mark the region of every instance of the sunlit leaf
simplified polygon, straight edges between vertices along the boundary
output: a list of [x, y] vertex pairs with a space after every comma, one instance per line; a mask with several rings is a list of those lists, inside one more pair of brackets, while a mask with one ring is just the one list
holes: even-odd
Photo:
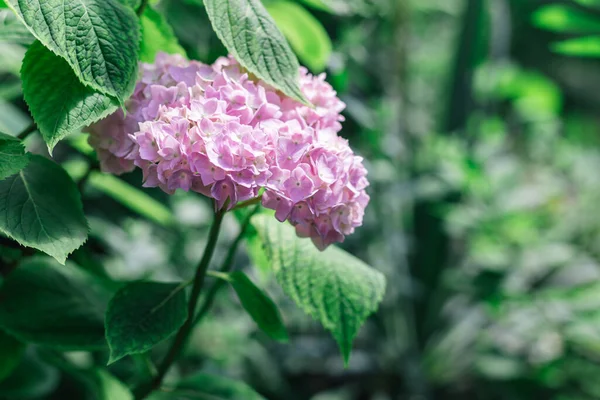
[[383, 275], [348, 253], [333, 246], [322, 252], [317, 249], [310, 240], [298, 238], [292, 226], [278, 222], [274, 217], [263, 214], [253, 216], [251, 222], [262, 242], [264, 251], [277, 280], [287, 294], [307, 313], [320, 321], [324, 327], [331, 331], [338, 344], [346, 362], [348, 362], [353, 341], [361, 325], [370, 314], [376, 310], [383, 296], [385, 288], [385, 279]]
[[317, 19], [305, 9], [297, 4], [289, 1], [277, 1], [266, 5], [269, 14], [273, 17], [279, 28], [285, 36], [303, 64], [307, 65], [312, 70], [318, 72], [322, 71], [326, 67], [332, 48], [331, 41], [325, 29]]
[[7, 4], [12, 8], [34, 36], [55, 54], [65, 59], [80, 80], [86, 85], [122, 101], [133, 91], [133, 83], [136, 79], [139, 47], [139, 26], [138, 19], [132, 9], [121, 4], [115, 0], [74, 0], [67, 2], [60, 0], [30, 0], [26, 2], [19, 0], [7, 0]]
[[140, 52], [140, 61], [153, 63], [158, 52], [163, 52], [170, 54], [180, 54], [185, 55], [185, 50], [179, 44], [175, 35], [171, 27], [162, 15], [150, 7], [146, 7], [140, 20], [141, 24], [142, 38]]
[[600, 17], [595, 16], [567, 5], [551, 4], [538, 9], [533, 15], [533, 21], [538, 27], [558, 32], [569, 33], [587, 33], [600, 32]]
[[58, 142], [69, 134], [78, 132], [83, 128], [115, 111], [119, 105], [117, 99], [95, 91], [81, 83], [65, 61], [43, 46], [40, 42], [36, 42], [28, 50], [23, 63], [22, 74], [24, 97], [43, 137], [51, 151]]
[[597, 58], [595, 57], [600, 57], [600, 36], [588, 36], [590, 37], [585, 37], [570, 39], [558, 42], [552, 45], [552, 50], [560, 54], [569, 56], [588, 57]]
[[139, 189], [112, 175], [95, 172], [92, 172], [89, 177], [88, 184], [93, 187], [111, 197], [125, 206], [143, 216], [161, 225], [166, 226], [172, 225], [175, 219], [171, 211], [161, 203]]
[[299, 88], [298, 75], [299, 64], [295, 55], [273, 20], [259, 0], [205, 0], [205, 7], [214, 30], [227, 49], [236, 59], [243, 66], [255, 75], [287, 95], [299, 101], [305, 102], [304, 96]]

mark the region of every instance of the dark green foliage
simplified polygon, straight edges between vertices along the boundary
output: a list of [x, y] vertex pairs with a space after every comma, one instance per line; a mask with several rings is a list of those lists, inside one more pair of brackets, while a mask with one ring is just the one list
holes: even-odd
[[62, 266], [49, 259], [35, 258], [24, 262], [7, 278], [0, 290], [0, 328], [22, 341], [63, 350], [86, 350], [103, 349], [107, 346], [104, 337], [104, 312], [110, 295], [109, 291], [90, 275], [77, 269], [71, 264]]
[[118, 291], [109, 304], [106, 315], [106, 337], [110, 350], [110, 357], [109, 364], [117, 361], [127, 355], [147, 352], [154, 346], [169, 337], [179, 329], [184, 322], [187, 316], [185, 289], [186, 284], [147, 282], [136, 282], [127, 285]]
[[2, 356], [0, 359], [0, 382], [2, 382], [5, 378], [11, 374], [21, 361], [25, 349], [25, 345], [3, 331], [0, 331], [0, 353]]
[[174, 396], [179, 399], [208, 399], [231, 400], [266, 400], [244, 383], [219, 375], [195, 374], [180, 381], [175, 388], [171, 395], [155, 396], [157, 400], [165, 400], [170, 399]]
[[57, 370], [43, 361], [35, 350], [29, 350], [23, 358], [21, 362], [8, 378], [0, 382], [0, 398], [7, 399], [34, 399], [43, 398], [53, 391], [58, 386], [60, 377]]
[[17, 173], [27, 165], [29, 161], [28, 155], [25, 154], [25, 150], [22, 144], [18, 139], [0, 132], [0, 181], [12, 175]]
[[53, 162], [40, 156], [31, 156], [29, 163], [26, 168], [6, 179], [0, 181], [0, 231], [25, 246], [36, 248], [56, 258], [59, 262], [64, 263], [68, 255], [83, 244], [87, 238], [88, 227], [84, 215], [79, 192], [71, 179], [61, 167]]
[[287, 342], [289, 338], [278, 308], [271, 298], [251, 281], [246, 274], [240, 271], [236, 271], [226, 276], [226, 280], [231, 283], [239, 298], [244, 308], [261, 329], [272, 338], [279, 341]]

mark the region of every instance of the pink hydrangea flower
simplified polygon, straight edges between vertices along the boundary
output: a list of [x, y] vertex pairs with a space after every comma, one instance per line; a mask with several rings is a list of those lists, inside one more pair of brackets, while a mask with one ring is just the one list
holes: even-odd
[[260, 81], [251, 78], [233, 58], [220, 58], [211, 66], [160, 53], [154, 64], [142, 64], [140, 78], [133, 95], [126, 103], [126, 113], [119, 111], [90, 127], [90, 143], [97, 151], [103, 171], [118, 174], [130, 171], [136, 166], [143, 170], [144, 187], [159, 187], [169, 194], [178, 189], [198, 192], [214, 199], [217, 209], [234, 207], [237, 203], [257, 197], [260, 189], [264, 188], [261, 201], [265, 207], [273, 209], [278, 220], [291, 222], [300, 237], [310, 237], [320, 250], [335, 242], [340, 242], [360, 224], [369, 198], [365, 191], [368, 183], [361, 158], [354, 155], [346, 140], [338, 136], [343, 118], [340, 113], [345, 107], [323, 75], [315, 77], [302, 67], [300, 71], [302, 92], [315, 107], [300, 104]]

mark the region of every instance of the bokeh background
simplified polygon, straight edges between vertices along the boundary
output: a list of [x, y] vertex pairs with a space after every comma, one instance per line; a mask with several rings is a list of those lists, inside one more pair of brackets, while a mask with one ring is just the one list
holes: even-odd
[[[598, 1], [488, 0], [305, 0], [295, 2], [323, 26], [331, 41], [331, 55], [323, 61], [329, 81], [347, 105], [343, 134], [364, 158], [369, 172], [371, 202], [363, 225], [342, 246], [386, 275], [388, 283], [385, 301], [360, 332], [347, 370], [331, 336], [287, 299], [269, 275], [253, 268], [243, 250], [237, 255], [236, 268], [245, 268], [277, 300], [290, 332], [289, 344], [274, 343], [258, 330], [231, 292], [223, 291], [211, 316], [197, 329], [181, 366], [172, 373], [181, 374], [199, 369], [243, 379], [267, 398], [275, 400], [509, 399], [600, 400], [600, 57], [600, 9]], [[85, 209], [91, 225], [90, 242], [72, 256], [77, 264], [117, 279], [164, 279], [188, 277], [201, 254], [211, 217], [210, 202], [197, 195], [178, 193], [170, 197], [158, 190], [140, 189], [141, 174], [133, 173], [118, 179], [93, 173], [85, 187]], [[210, 63], [225, 51], [212, 31], [200, 0], [161, 0], [157, 7], [165, 12], [189, 57]], [[18, 70], [25, 47], [0, 42], [0, 130], [17, 133], [31, 123], [21, 96]], [[75, 178], [85, 175], [85, 136], [77, 136], [57, 147], [54, 155]], [[77, 399], [68, 379], [50, 374], [38, 398]], [[218, 259], [238, 229], [234, 219], [226, 223]], [[129, 360], [111, 367], [114, 374], [125, 376], [135, 363]], [[308, 54], [329, 44], [299, 39]], [[43, 153], [45, 146], [32, 135], [27, 145]], [[82, 362], [92, 363], [101, 355], [73, 354]], [[2, 248], [4, 260], [10, 259], [10, 249]], [[556, 45], [561, 40], [585, 39]], [[310, 66], [311, 57], [300, 61]]]

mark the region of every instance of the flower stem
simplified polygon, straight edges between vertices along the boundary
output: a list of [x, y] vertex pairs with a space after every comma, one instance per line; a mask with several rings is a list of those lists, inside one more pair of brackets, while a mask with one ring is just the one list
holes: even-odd
[[[233, 265], [233, 261], [238, 247], [241, 242], [250, 223], [251, 218], [257, 211], [260, 205], [256, 205], [254, 209], [249, 212], [242, 223], [239, 234], [229, 248], [227, 255], [219, 269], [219, 273], [225, 273], [230, 271]], [[221, 279], [216, 279], [212, 286], [211, 286], [199, 311], [194, 322], [194, 326], [200, 323], [203, 318], [210, 309], [219, 290], [227, 282]]]
[[251, 205], [260, 203], [262, 196], [259, 196], [239, 203], [234, 207], [231, 209], [234, 210], [242, 209]]
[[135, 399], [140, 400], [146, 397], [154, 390], [160, 387], [166, 374], [181, 353], [194, 326], [194, 316], [201, 291], [211, 259], [215, 249], [222, 221], [225, 214], [225, 208], [216, 212], [214, 220], [210, 230], [208, 241], [205, 247], [203, 256], [196, 270], [191, 293], [188, 305], [188, 315], [186, 321], [178, 331], [171, 347], [164, 359], [158, 368], [157, 375], [148, 383], [137, 388]]

